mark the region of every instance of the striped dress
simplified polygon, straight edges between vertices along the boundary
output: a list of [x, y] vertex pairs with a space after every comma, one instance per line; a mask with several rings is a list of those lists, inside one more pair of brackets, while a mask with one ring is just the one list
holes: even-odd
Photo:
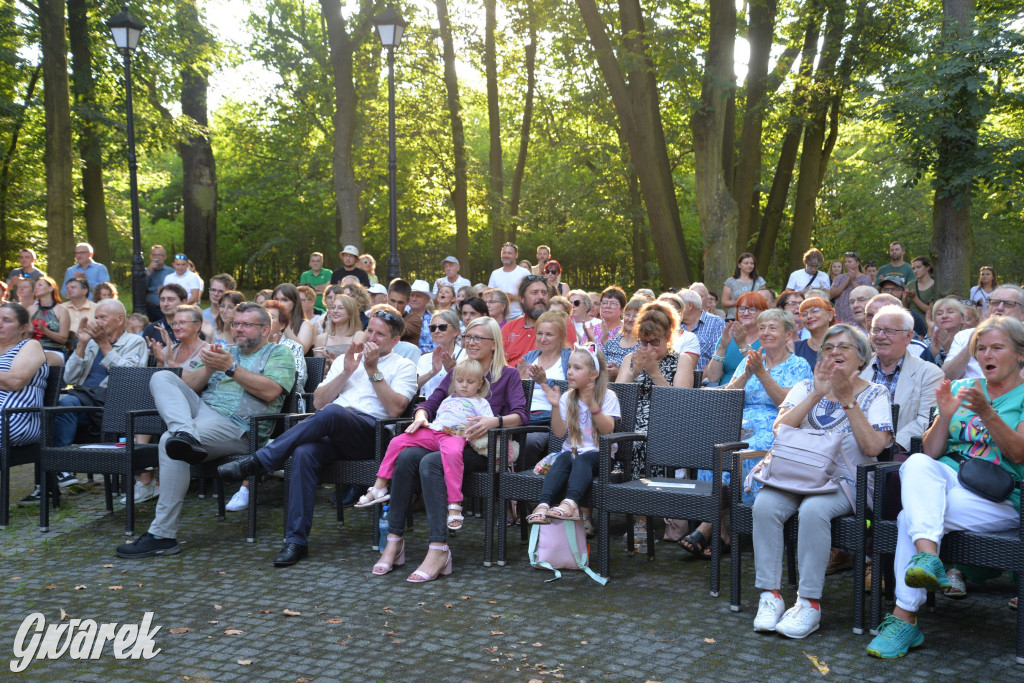
[[[49, 372], [49, 366], [44, 363], [22, 390], [16, 392], [0, 390], [0, 410], [5, 410], [9, 408], [42, 407], [45, 389]], [[37, 441], [40, 436], [41, 423], [40, 412], [16, 413], [11, 416], [9, 433], [0, 438], [9, 438], [8, 446], [18, 446]], [[17, 353], [28, 340], [24, 340], [0, 356], [0, 372], [9, 372]]]

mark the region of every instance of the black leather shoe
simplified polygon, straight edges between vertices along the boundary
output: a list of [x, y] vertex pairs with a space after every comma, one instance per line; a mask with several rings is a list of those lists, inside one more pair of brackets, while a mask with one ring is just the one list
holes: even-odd
[[208, 453], [194, 436], [184, 431], [179, 431], [167, 440], [165, 445], [168, 457], [172, 459], [186, 462], [193, 465], [201, 464], [208, 456]]
[[218, 466], [218, 475], [226, 481], [231, 482], [239, 482], [256, 475], [267, 472], [255, 455], [251, 455], [242, 459], [228, 462]]
[[274, 559], [274, 567], [283, 567], [292, 566], [302, 559], [307, 557], [309, 547], [295, 543], [285, 543], [282, 549]]

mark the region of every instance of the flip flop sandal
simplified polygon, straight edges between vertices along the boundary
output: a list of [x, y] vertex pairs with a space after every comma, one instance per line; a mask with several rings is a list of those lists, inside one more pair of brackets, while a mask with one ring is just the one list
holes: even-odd
[[[712, 558], [712, 550], [709, 543], [702, 551], [700, 556], [705, 560], [710, 561]], [[731, 545], [720, 540], [720, 555], [728, 555], [731, 551]]]
[[590, 515], [582, 515], [582, 521], [584, 528], [585, 533], [587, 538], [593, 538], [596, 534], [596, 530], [593, 523], [592, 516]]
[[964, 576], [959, 572], [951, 572], [946, 575], [951, 587], [944, 589], [944, 595], [952, 599], [961, 599], [966, 598], [968, 594]]
[[678, 542], [682, 549], [691, 554], [698, 557], [702, 557], [704, 550], [708, 545], [708, 539], [699, 531], [693, 531]]
[[528, 524], [534, 524], [545, 525], [551, 523], [547, 515], [549, 508], [548, 504], [540, 504], [527, 518], [526, 520]]
[[464, 517], [462, 514], [463, 509], [460, 504], [449, 504], [447, 508], [448, 509], [447, 522], [447, 528], [451, 530], [459, 530], [463, 527]]
[[548, 510], [547, 514], [548, 518], [566, 521], [577, 521], [581, 519], [578, 505], [569, 499], [565, 499], [557, 506]]

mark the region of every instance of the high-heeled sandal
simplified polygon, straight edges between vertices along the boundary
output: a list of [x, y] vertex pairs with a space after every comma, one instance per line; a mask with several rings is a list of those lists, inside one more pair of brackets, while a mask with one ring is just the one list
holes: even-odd
[[464, 520], [464, 516], [461, 514], [463, 509], [461, 504], [453, 503], [447, 506], [448, 511], [447, 520], [447, 528], [451, 530], [460, 530], [463, 526]]
[[404, 566], [405, 562], [405, 557], [404, 536], [398, 536], [388, 535], [387, 540], [388, 544], [395, 543], [399, 543], [399, 549], [393, 564], [389, 564], [385, 562], [379, 562], [373, 565], [372, 572], [374, 575], [381, 576], [388, 574], [396, 567]]
[[543, 525], [550, 524], [550, 520], [548, 518], [549, 505], [545, 503], [540, 503], [535, 509], [527, 518], [526, 520], [528, 524], [536, 524]]
[[353, 506], [357, 508], [363, 508], [367, 507], [390, 500], [390, 495], [387, 488], [379, 489], [372, 486], [367, 489], [366, 494], [363, 494]]
[[430, 544], [429, 550], [439, 550], [447, 553], [447, 558], [444, 566], [432, 575], [420, 569], [416, 569], [407, 579], [408, 582], [417, 583], [421, 583], [431, 581], [441, 576], [451, 575], [453, 566], [452, 554], [447, 544], [441, 545]]
[[566, 498], [557, 506], [551, 509], [546, 513], [549, 518], [567, 521], [576, 521], [580, 520], [579, 508], [578, 504], [570, 499]]

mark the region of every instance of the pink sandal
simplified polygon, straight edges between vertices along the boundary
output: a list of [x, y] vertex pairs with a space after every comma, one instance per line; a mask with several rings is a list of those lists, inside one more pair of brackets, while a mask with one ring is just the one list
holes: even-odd
[[581, 519], [579, 512], [579, 508], [577, 503], [567, 498], [562, 501], [559, 505], [551, 509], [547, 512], [547, 516], [552, 519], [556, 519], [566, 521], [577, 521]]

